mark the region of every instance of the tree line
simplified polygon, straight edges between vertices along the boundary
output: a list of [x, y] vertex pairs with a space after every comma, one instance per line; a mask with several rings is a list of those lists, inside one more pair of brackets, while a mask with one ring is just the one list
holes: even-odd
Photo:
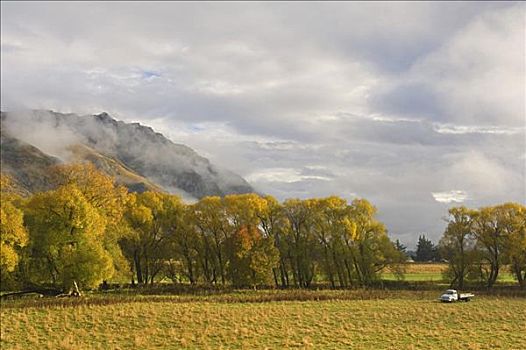
[[[76, 282], [81, 288], [95, 288], [103, 281], [127, 281], [136, 285], [150, 285], [165, 279], [180, 283], [245, 287], [266, 286], [307, 288], [320, 281], [329, 283], [331, 287], [367, 286], [375, 283], [387, 268], [402, 278], [406, 256], [404, 244], [390, 241], [384, 225], [376, 219], [376, 208], [365, 199], [356, 199], [350, 202], [335, 196], [302, 200], [288, 199], [281, 203], [271, 196], [249, 194], [205, 197], [193, 204], [185, 204], [179, 196], [158, 192], [129, 193], [125, 187], [116, 185], [113, 178], [99, 171], [91, 163], [54, 166], [50, 171], [50, 190], [23, 197], [8, 176], [2, 174], [0, 224], [0, 276], [2, 289], [47, 286], [70, 290]], [[526, 207], [516, 203], [506, 203], [498, 206], [475, 209], [460, 207], [450, 209], [445, 232], [437, 247], [423, 235], [419, 237], [415, 259], [423, 261], [444, 260], [449, 263], [445, 276], [453, 285], [463, 289], [465, 281], [482, 283], [492, 288], [503, 268], [511, 269], [521, 287], [526, 287]]]
[[17, 194], [16, 185], [6, 176], [2, 175], [1, 230], [1, 276], [3, 288], [50, 285], [69, 291], [76, 282], [81, 288], [95, 288], [103, 281], [127, 279], [132, 284], [147, 285], [165, 279], [183, 283], [245, 287], [267, 286], [308, 288], [318, 280], [328, 281], [332, 287], [364, 286], [374, 283], [382, 270], [387, 267], [401, 274], [401, 265], [406, 258], [388, 238], [385, 226], [376, 219], [376, 208], [364, 198], [350, 202], [338, 197], [307, 199], [289, 199], [280, 204], [274, 197], [249, 194], [205, 197], [193, 204], [184, 204], [179, 196], [158, 192], [129, 193], [125, 187], [116, 185], [113, 178], [99, 171], [92, 164], [56, 165], [50, 170], [51, 190], [24, 197]]
[[452, 285], [462, 288], [466, 281], [484, 283], [489, 289], [494, 285], [505, 266], [509, 268], [522, 288], [526, 288], [526, 206], [516, 203], [507, 203], [495, 206], [490, 206], [477, 209], [470, 209], [463, 206], [450, 209], [446, 230], [438, 245], [440, 255], [448, 261], [448, 267], [446, 274]]

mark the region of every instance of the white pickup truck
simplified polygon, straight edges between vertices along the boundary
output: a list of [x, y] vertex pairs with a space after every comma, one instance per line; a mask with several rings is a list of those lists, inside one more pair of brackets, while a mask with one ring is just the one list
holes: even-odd
[[474, 296], [474, 294], [470, 293], [458, 293], [458, 291], [453, 289], [448, 289], [440, 296], [439, 300], [442, 302], [450, 302], [463, 301], [467, 302], [471, 300]]

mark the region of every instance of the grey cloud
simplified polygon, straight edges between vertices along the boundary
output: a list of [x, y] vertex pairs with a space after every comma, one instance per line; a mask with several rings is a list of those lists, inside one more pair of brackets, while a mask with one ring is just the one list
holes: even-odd
[[382, 112], [389, 114], [410, 116], [417, 117], [426, 117], [433, 119], [443, 113], [441, 95], [432, 86], [422, 83], [409, 82], [399, 84], [383, 91], [380, 89], [374, 93], [370, 100], [371, 103]]
[[[247, 177], [254, 176], [256, 189], [281, 198], [335, 195], [366, 197], [375, 203], [392, 234], [409, 242], [424, 231], [438, 239], [449, 204], [436, 202], [431, 193], [459, 190], [469, 195], [466, 205], [475, 206], [508, 200], [526, 200], [524, 156], [526, 147], [524, 109], [524, 4], [511, 2], [457, 3], [207, 3], [27, 3], [1, 2], [2, 109], [35, 108], [90, 114], [106, 111], [124, 121], [139, 121], [169, 136], [175, 142], [187, 144], [216, 163]], [[296, 181], [267, 181], [272, 171]]]

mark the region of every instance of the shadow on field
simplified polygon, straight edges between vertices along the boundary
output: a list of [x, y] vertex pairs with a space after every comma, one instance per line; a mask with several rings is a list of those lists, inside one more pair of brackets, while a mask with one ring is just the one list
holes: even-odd
[[[269, 288], [256, 290], [250, 289], [234, 289], [226, 287], [194, 286], [179, 284], [163, 284], [130, 288], [129, 286], [112, 285], [106, 286], [106, 290], [87, 292], [81, 297], [75, 297], [61, 298], [53, 297], [51, 292], [48, 297], [41, 294], [27, 295], [22, 298], [16, 293], [2, 296], [1, 308], [50, 307], [70, 307], [145, 302], [181, 303], [202, 302], [225, 303], [258, 303], [292, 301], [362, 300], [406, 299], [417, 300], [435, 300], [439, 293], [449, 286], [429, 282], [383, 281], [376, 285], [366, 288], [342, 289], [332, 289], [325, 285], [317, 285], [310, 289], [275, 289]], [[526, 298], [526, 290], [522, 290], [516, 286], [506, 286], [494, 286], [491, 290], [475, 286], [469, 287], [469, 291], [475, 292], [477, 296], [485, 296], [513, 298]]]

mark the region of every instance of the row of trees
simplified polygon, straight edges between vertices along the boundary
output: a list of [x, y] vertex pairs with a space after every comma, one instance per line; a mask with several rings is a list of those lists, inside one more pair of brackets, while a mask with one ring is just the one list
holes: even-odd
[[515, 203], [506, 203], [501, 205], [476, 209], [471, 209], [463, 207], [450, 208], [447, 228], [439, 244], [439, 250], [442, 256], [450, 262], [446, 273], [452, 284], [462, 288], [467, 280], [485, 283], [487, 287], [492, 287], [495, 283], [504, 266], [509, 266], [521, 287], [526, 288], [526, 206]]
[[184, 204], [178, 196], [155, 192], [131, 193], [89, 164], [56, 166], [52, 170], [52, 189], [26, 198], [16, 195], [15, 187], [6, 176], [2, 176], [1, 225], [1, 269], [2, 287], [14, 283], [29, 285], [51, 285], [68, 289], [77, 283], [84, 288], [95, 287], [104, 280], [125, 278], [139, 284], [151, 284], [163, 278], [181, 282], [245, 286], [267, 285], [309, 287], [317, 280], [328, 280], [332, 286], [368, 285], [376, 280], [379, 272], [388, 266], [398, 272], [405, 257], [388, 238], [384, 225], [375, 218], [376, 210], [367, 200], [357, 199], [350, 204], [338, 197], [302, 200], [290, 199], [280, 203], [271, 196], [262, 197], [255, 194], [233, 195], [223, 197], [206, 197], [191, 205]]

